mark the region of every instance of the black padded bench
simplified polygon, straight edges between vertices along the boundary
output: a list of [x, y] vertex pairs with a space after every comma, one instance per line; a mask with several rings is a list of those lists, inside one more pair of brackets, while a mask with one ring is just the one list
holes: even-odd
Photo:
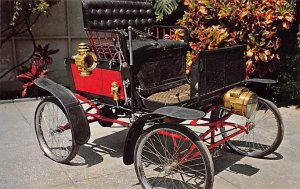
[[[186, 57], [187, 43], [168, 39], [161, 39], [155, 40], [154, 37], [140, 37], [140, 33], [137, 33], [132, 40], [133, 61], [134, 75], [139, 83], [140, 94], [147, 100], [152, 100], [167, 104], [166, 98], [160, 101], [158, 97], [153, 98], [153, 95], [164, 91], [168, 92], [175, 88], [177, 89], [184, 85], [184, 89], [188, 88], [185, 72]], [[119, 0], [83, 0], [82, 2], [84, 22], [84, 26], [86, 31], [91, 33], [96, 32], [112, 33], [121, 34], [120, 41], [123, 45], [119, 47], [125, 57], [123, 61], [129, 62], [129, 56], [128, 27], [130, 26], [143, 32], [147, 31], [148, 28], [153, 28], [155, 23], [155, 17], [153, 7], [149, 1]], [[102, 58], [101, 52], [104, 53], [113, 52], [106, 44], [105, 48], [99, 50], [99, 45], [97, 45], [99, 57], [97, 58]], [[92, 46], [99, 36], [94, 36], [90, 42]], [[174, 97], [171, 103], [177, 102], [178, 97]], [[184, 96], [189, 96], [185, 94]]]

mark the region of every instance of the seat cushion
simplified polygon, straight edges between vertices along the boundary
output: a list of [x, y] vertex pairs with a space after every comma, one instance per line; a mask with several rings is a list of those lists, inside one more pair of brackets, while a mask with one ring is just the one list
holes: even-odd
[[146, 98], [146, 99], [154, 102], [158, 102], [167, 105], [176, 104], [181, 102], [186, 101], [190, 99], [190, 86], [189, 84], [185, 84], [168, 90], [155, 93]]

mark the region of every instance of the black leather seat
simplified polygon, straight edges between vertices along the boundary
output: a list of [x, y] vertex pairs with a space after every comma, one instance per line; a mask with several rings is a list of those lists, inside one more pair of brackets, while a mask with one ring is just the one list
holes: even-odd
[[[165, 53], [165, 51], [172, 50], [181, 49], [185, 49], [187, 46], [187, 44], [181, 41], [171, 40], [167, 40], [161, 39], [157, 40], [149, 39], [134, 39], [133, 41], [132, 39], [132, 44], [133, 52], [135, 63], [139, 64], [143, 62], [138, 61], [145, 58], [145, 54], [151, 53], [152, 56], [156, 56], [159, 54]], [[127, 41], [127, 48], [129, 51], [129, 44]]]
[[134, 74], [139, 81], [141, 89], [143, 90], [144, 94], [151, 94], [155, 92], [171, 88], [186, 83], [185, 68], [185, 59], [187, 48], [187, 44], [181, 41], [169, 40], [163, 40], [141, 39], [132, 40], [133, 50]]
[[[138, 81], [143, 94], [148, 95], [152, 94], [156, 92], [168, 89], [182, 85], [186, 83], [185, 68], [187, 44], [181, 41], [167, 40], [159, 39], [161, 40], [146, 39], [143, 38], [139, 39], [133, 39], [132, 43], [133, 47], [134, 76]], [[114, 30], [123, 31], [128, 29], [128, 25], [141, 30], [154, 26], [154, 19], [155, 17], [152, 3], [148, 1], [144, 0], [82, 0], [84, 23], [85, 30], [95, 32], [113, 32]], [[129, 44], [127, 41], [127, 49], [122, 49], [123, 52], [127, 50], [127, 55], [129, 55]], [[106, 52], [113, 49], [103, 48], [102, 50]], [[122, 48], [126, 48], [125, 44]]]
[[133, 0], [82, 0], [83, 11], [84, 23], [84, 27], [90, 29], [107, 30], [122, 29], [126, 29], [130, 26], [137, 28], [143, 28], [148, 26], [152, 26], [154, 23], [154, 12], [153, 8], [152, 3], [142, 0], [137, 1]]

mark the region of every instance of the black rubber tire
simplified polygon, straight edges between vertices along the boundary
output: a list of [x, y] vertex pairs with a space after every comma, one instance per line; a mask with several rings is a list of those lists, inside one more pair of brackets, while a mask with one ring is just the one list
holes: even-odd
[[[114, 112], [113, 114], [111, 107], [107, 106], [103, 106], [101, 109], [102, 113], [101, 114], [102, 116], [107, 117], [113, 119], [117, 119], [118, 117]], [[113, 122], [103, 121], [98, 121], [99, 124], [104, 127], [111, 127], [113, 124]]]
[[[52, 111], [53, 117], [56, 117], [56, 122], [62, 122], [65, 124], [69, 124], [69, 119], [64, 108], [57, 98], [53, 97], [48, 97], [41, 101], [37, 107], [35, 113], [35, 129], [37, 138], [41, 149], [45, 154], [47, 156], [51, 159], [57, 162], [62, 163], [67, 163], [71, 161], [76, 155], [78, 151], [78, 146], [75, 141], [73, 137], [73, 132], [72, 127], [61, 132], [57, 131], [57, 127], [55, 125], [53, 128], [56, 128], [55, 130], [50, 131], [52, 128], [50, 125], [44, 124], [47, 125], [47, 130], [43, 130], [42, 125], [42, 119], [45, 106], [52, 106], [53, 110], [56, 108], [56, 111]], [[66, 151], [66, 156], [60, 157], [54, 153], [54, 150], [62, 150]], [[45, 134], [53, 135], [50, 137], [56, 137], [56, 140], [53, 142], [54, 138], [50, 145], [45, 138]], [[63, 132], [68, 136], [69, 140], [67, 141], [62, 140], [62, 142], [59, 141]], [[55, 122], [54, 118], [49, 118], [49, 123], [51, 119], [51, 124], [54, 124]], [[57, 147], [50, 148], [55, 142]], [[70, 143], [70, 146], [64, 146], [66, 142]], [[44, 122], [46, 122], [45, 117]], [[62, 146], [58, 146], [61, 144]], [[45, 133], [47, 131], [48, 133]], [[50, 109], [49, 110], [50, 113]]]
[[[273, 120], [275, 125], [274, 128], [272, 126], [272, 131], [266, 129], [267, 125], [263, 125], [263, 129], [259, 128], [257, 123], [262, 123], [258, 121], [254, 122], [255, 126], [253, 130], [250, 130], [248, 136], [252, 131], [252, 134], [253, 142], [247, 141], [249, 142], [243, 142], [249, 144], [248, 150], [247, 151], [240, 148], [244, 147], [246, 147], [241, 145], [242, 141], [232, 141], [236, 138], [233, 138], [227, 141], [226, 144], [233, 152], [243, 155], [252, 157], [256, 157], [260, 158], [268, 155], [274, 152], [280, 145], [283, 139], [284, 133], [284, 127], [281, 115], [278, 109], [275, 104], [270, 101], [267, 100], [259, 97], [258, 102], [258, 108], [263, 106], [267, 109], [269, 109], [264, 112], [265, 113], [269, 110], [270, 114], [274, 115], [275, 120]], [[268, 132], [276, 131], [274, 132], [276, 132], [270, 143], [270, 145], [262, 144], [257, 141], [254, 141], [254, 131], [258, 129], [261, 129], [259, 133], [260, 136], [261, 135], [260, 139], [261, 138], [268, 136], [263, 134], [262, 135], [263, 131]], [[212, 113], [212, 119], [221, 118], [219, 117], [224, 116], [224, 110], [219, 109]], [[223, 137], [227, 137], [226, 129], [222, 126], [220, 130], [221, 130]], [[239, 142], [240, 147], [236, 146]], [[249, 140], [250, 138], [252, 136], [249, 136]]]
[[[148, 181], [146, 177], [142, 174], [145, 174], [142, 163], [141, 157], [143, 157], [142, 152], [143, 154], [143, 148], [147, 141], [151, 136], [151, 134], [156, 132], [160, 130], [170, 131], [175, 132], [187, 138], [194, 144], [195, 144], [200, 153], [202, 157], [203, 165], [201, 165], [205, 167], [205, 174], [206, 178], [203, 180], [205, 189], [209, 189], [213, 187], [214, 175], [214, 167], [212, 159], [209, 151], [204, 143], [200, 141], [196, 134], [188, 128], [178, 125], [163, 124], [159, 124], [146, 129], [142, 135], [139, 138], [136, 144], [134, 154], [134, 163], [137, 176], [142, 187], [146, 189], [154, 188]], [[172, 182], [179, 182], [176, 180], [174, 180], [172, 175]], [[160, 146], [168, 146], [167, 144]], [[196, 167], [196, 164], [192, 165]], [[161, 179], [160, 177], [155, 179]], [[201, 159], [197, 157], [196, 159]]]

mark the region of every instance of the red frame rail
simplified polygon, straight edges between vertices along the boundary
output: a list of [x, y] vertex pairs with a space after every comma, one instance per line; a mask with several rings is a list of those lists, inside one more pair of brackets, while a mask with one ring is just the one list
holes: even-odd
[[[215, 121], [211, 121], [210, 119], [204, 118], [192, 120], [188, 125], [191, 126], [196, 126], [209, 127], [209, 129], [200, 136], [198, 137], [202, 141], [207, 141], [206, 137], [211, 136], [207, 139], [210, 139], [210, 145], [207, 145], [208, 149], [210, 150], [214, 148], [236, 136], [240, 134], [248, 131], [249, 125], [249, 124], [243, 125], [245, 126], [239, 125], [234, 123], [226, 122], [227, 119], [233, 115], [229, 112], [228, 114], [221, 118]], [[199, 156], [200, 152], [192, 153], [196, 147], [193, 143], [189, 148], [184, 154], [180, 154], [179, 161], [180, 165], [195, 158]], [[219, 129], [224, 126], [224, 125], [232, 127], [239, 130], [217, 141], [216, 142], [216, 138], [215, 131]], [[190, 140], [186, 138], [177, 134], [166, 132], [161, 132], [161, 130], [158, 134], [171, 137], [173, 142], [174, 150], [177, 151], [178, 145], [175, 139], [182, 140]], [[216, 109], [218, 105], [214, 105], [207, 111], [206, 112], [206, 116], [209, 112], [210, 113]], [[207, 121], [207, 123], [202, 123], [200, 124], [196, 123], [200, 120], [203, 121]]]
[[[114, 119], [106, 117], [101, 115], [101, 109], [100, 109], [92, 102], [86, 98], [76, 93], [75, 94], [76, 98], [81, 101], [85, 104], [89, 105], [92, 109], [96, 110], [96, 113], [89, 113], [85, 111], [86, 115], [86, 116], [88, 119], [88, 122], [91, 123], [98, 121], [104, 121], [116, 123], [123, 126], [128, 127], [129, 127], [129, 123], [127, 122], [121, 121], [117, 119]], [[91, 118], [88, 117], [93, 117]]]
[[[234, 137], [244, 132], [248, 132], [249, 124], [243, 125], [239, 125], [234, 123], [226, 122], [227, 119], [233, 115], [229, 112], [228, 114], [215, 121], [211, 121], [210, 119], [204, 118], [193, 120], [189, 122], [188, 126], [192, 126], [194, 127], [198, 126], [205, 127], [209, 127], [209, 129], [200, 136], [199, 135], [199, 139], [203, 141], [210, 139], [210, 144], [207, 145], [208, 149], [210, 150], [216, 147]], [[101, 110], [92, 102], [86, 98], [76, 93], [75, 94], [76, 98], [89, 106], [90, 109], [94, 109], [97, 113], [90, 113], [85, 111], [89, 124], [98, 121], [104, 121], [116, 123], [126, 127], [130, 127], [130, 123], [106, 117], [101, 115]], [[215, 131], [219, 129], [225, 125], [232, 127], [239, 130], [217, 141], [216, 140], [216, 136]], [[195, 145], [191, 145], [187, 151], [183, 154], [180, 154], [180, 163], [185, 163], [183, 162], [189, 161], [195, 158], [201, 154], [198, 152], [192, 153], [195, 148]], [[159, 131], [158, 135], [168, 136], [172, 138], [174, 150], [178, 148], [177, 140], [189, 140], [189, 139], [174, 133]], [[217, 105], [214, 105], [206, 111], [206, 114], [213, 112], [217, 107]], [[69, 128], [68, 126], [60, 126], [59, 129], [61, 130], [65, 130]], [[197, 123], [199, 120], [208, 122], [199, 124]], [[208, 138], [206, 137], [211, 136]]]

